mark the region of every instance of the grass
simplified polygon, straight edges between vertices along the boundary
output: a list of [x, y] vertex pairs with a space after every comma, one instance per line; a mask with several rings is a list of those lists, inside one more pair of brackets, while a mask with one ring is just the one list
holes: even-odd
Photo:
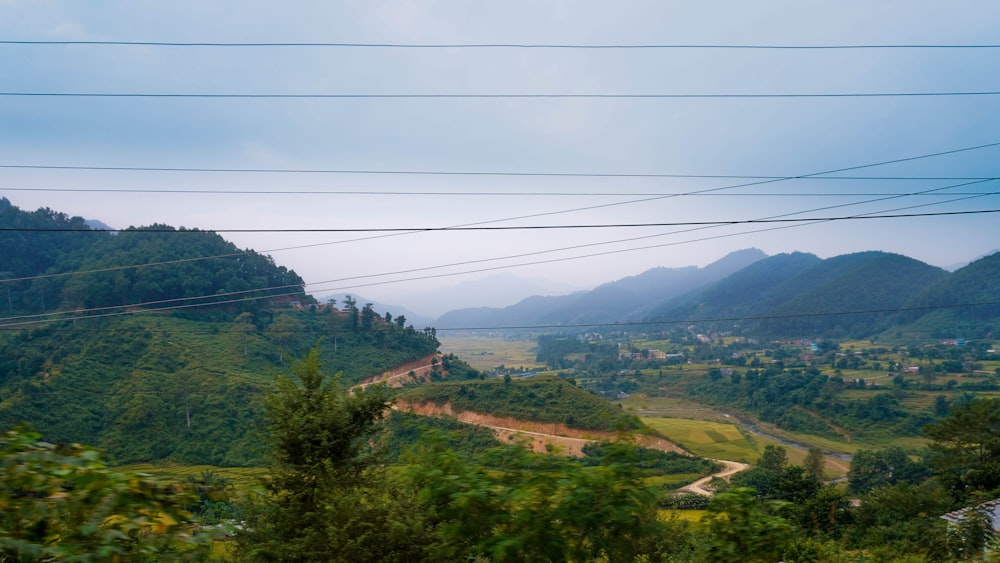
[[261, 479], [267, 475], [269, 470], [265, 468], [234, 468], [218, 467], [207, 465], [176, 465], [172, 464], [160, 465], [141, 463], [115, 467], [119, 471], [144, 473], [184, 482], [188, 477], [197, 477], [205, 471], [211, 471], [217, 476], [228, 480], [231, 484], [240, 489], [256, 485]]
[[660, 475], [645, 478], [643, 482], [648, 485], [658, 486], [670, 489], [675, 489], [695, 481], [705, 476], [705, 474], [695, 473], [682, 473], [678, 474]]
[[701, 420], [694, 420], [679, 418], [641, 418], [643, 423], [695, 454], [706, 458], [742, 461], [749, 463], [755, 461], [759, 455], [756, 447], [740, 431], [735, 425]]
[[695, 525], [700, 524], [702, 517], [708, 512], [705, 510], [689, 510], [667, 509], [659, 510], [659, 516], [662, 521], [672, 521], [676, 520], [688, 522]]
[[536, 343], [531, 341], [512, 341], [500, 338], [461, 336], [439, 336], [442, 352], [454, 354], [474, 368], [481, 371], [493, 369], [500, 366], [513, 367], [522, 367], [534, 369], [539, 367], [534, 350]]

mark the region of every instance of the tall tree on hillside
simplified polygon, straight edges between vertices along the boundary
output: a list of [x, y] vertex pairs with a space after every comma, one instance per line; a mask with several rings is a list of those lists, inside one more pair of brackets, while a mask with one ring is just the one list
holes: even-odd
[[373, 463], [374, 458], [367, 452], [372, 435], [390, 403], [386, 388], [374, 386], [347, 392], [340, 388], [338, 377], [326, 377], [320, 369], [318, 349], [313, 349], [305, 359], [292, 365], [293, 377], [280, 377], [277, 382], [277, 391], [266, 403], [270, 443], [274, 466], [273, 475], [266, 485], [267, 494], [249, 503], [246, 529], [238, 537], [241, 560], [301, 562], [419, 560], [415, 551], [422, 535], [414, 531], [421, 516], [406, 505], [407, 496], [394, 493], [384, 472]]

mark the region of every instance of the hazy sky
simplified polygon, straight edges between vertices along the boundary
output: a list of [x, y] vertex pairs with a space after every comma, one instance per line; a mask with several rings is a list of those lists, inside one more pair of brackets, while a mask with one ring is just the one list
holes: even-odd
[[[157, 223], [204, 229], [420, 229], [475, 225], [498, 227], [708, 222], [1000, 209], [1000, 183], [953, 179], [1000, 177], [1000, 146], [831, 174], [884, 179], [803, 179], [765, 182], [748, 178], [720, 178], [134, 171], [22, 168], [18, 166], [690, 175], [791, 177], [814, 174], [1000, 142], [1000, 95], [759, 98], [360, 98], [315, 99], [10, 96], [15, 93], [300, 94], [772, 94], [1000, 92], [1000, 49], [598, 49], [32, 45], [2, 43], [0, 55], [0, 194], [25, 210], [45, 206], [119, 227]], [[890, 1], [514, 1], [160, 1], [0, 0], [0, 41], [89, 41], [247, 43], [798, 45], [1000, 45], [1000, 4], [991, 0], [936, 2]], [[705, 265], [738, 248], [757, 247], [770, 254], [802, 250], [825, 257], [865, 250], [895, 251], [943, 267], [1000, 248], [1000, 213], [795, 223], [404, 233], [222, 233], [235, 244], [267, 253], [303, 276], [312, 292], [339, 290], [386, 301], [431, 286], [449, 286], [502, 270], [584, 288], [660, 266]]]

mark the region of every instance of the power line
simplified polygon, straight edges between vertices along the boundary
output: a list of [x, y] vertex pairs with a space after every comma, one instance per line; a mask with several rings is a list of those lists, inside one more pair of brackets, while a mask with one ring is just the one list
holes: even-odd
[[[686, 195], [700, 194], [741, 187], [746, 187], [756, 185], [795, 179], [813, 178], [825, 175], [866, 168], [912, 161], [982, 149], [1000, 145], [1000, 141], [986, 144], [960, 148], [914, 156], [843, 168], [795, 176], [779, 177], [762, 181], [697, 191], [683, 194], [673, 194], [639, 200], [635, 200], [599, 206], [592, 206], [592, 208], [603, 207], [638, 202], [642, 202], [681, 196]], [[58, 274], [50, 274], [35, 277], [57, 277], [103, 271], [126, 269], [133, 267], [145, 267], [158, 265], [217, 258], [222, 258], [250, 253], [245, 251], [244, 253], [226, 254], [213, 257], [207, 257], [195, 258], [159, 263], [145, 264], [133, 266], [125, 266], [80, 272], [74, 272]], [[344, 241], [338, 241], [330, 243], [322, 243], [265, 251], [263, 252], [270, 252], [280, 250], [287, 250], [321, 246], [332, 244], [338, 244], [376, 238], [405, 235], [409, 233], [394, 233], [392, 234], [379, 235], [376, 237], [369, 237]], [[608, 243], [596, 243], [574, 247], [525, 254], [512, 256], [507, 258], [512, 258], [521, 257], [557, 251], [569, 250], [581, 247], [632, 241], [651, 237], [648, 236], [621, 240]], [[977, 183], [979, 183], [990, 180], [978, 180], [965, 184], [961, 184], [928, 190], [907, 195], [926, 194], [937, 191]], [[461, 265], [477, 262], [492, 261], [493, 259], [488, 260], [479, 260], [456, 264]], [[529, 214], [528, 216], [509, 218], [504, 220], [510, 220], [533, 217]], [[27, 278], [18, 278], [10, 281], [21, 281], [35, 278], [29, 277]], [[503, 220], [495, 220], [478, 223], [481, 224], [502, 221]], [[429, 268], [420, 268], [416, 270], [435, 269], [438, 267], [431, 267]], [[803, 212], [809, 212], [824, 209], [819, 207], [818, 209], [808, 210]], [[468, 225], [456, 225], [453, 227], [460, 227]], [[408, 273], [415, 270], [400, 272], [403, 273]], [[361, 276], [361, 278], [368, 277], [376, 277], [374, 276]], [[574, 210], [567, 210], [566, 212], [576, 211]], [[591, 209], [589, 208], [579, 208], [582, 209]], [[661, 235], [651, 235], [654, 236], [663, 236]]]
[[955, 91], [899, 92], [785, 93], [560, 93], [170, 93], [136, 92], [121, 93], [109, 92], [26, 92], [2, 91], [0, 97], [101, 98], [172, 99], [388, 99], [801, 99], [824, 98], [885, 98], [908, 97], [964, 97], [1000, 95], [1000, 91]]
[[[364, 190], [358, 189], [351, 190], [293, 189], [271, 190], [165, 188], [142, 189], [137, 188], [23, 188], [0, 187], [1, 191], [79, 193], [113, 193], [207, 195], [351, 195], [374, 196], [428, 196], [515, 197], [626, 197], [664, 196], [681, 195], [737, 197], [840, 197], [906, 195], [895, 192], [758, 192], [742, 193], [626, 192], [562, 192], [518, 191], [415, 191]], [[828, 177], [810, 177], [803, 180], [870, 180], [947, 181], [970, 180], [984, 181], [1000, 179], [999, 177]], [[788, 176], [732, 176], [728, 178], [753, 179], [782, 179]]]
[[[710, 226], [701, 226], [685, 231], [676, 231], [669, 233], [664, 233], [609, 242], [593, 243], [552, 250], [542, 251], [498, 258], [468, 261], [450, 265], [426, 267], [386, 274], [360, 276], [338, 280], [330, 280], [325, 282], [321, 282], [305, 285], [320, 285], [328, 283], [333, 283], [355, 279], [359, 279], [375, 277], [380, 277], [386, 275], [396, 275], [402, 273], [409, 273], [447, 267], [492, 261], [509, 259], [560, 251], [570, 250], [579, 248], [596, 246], [656, 237], [709, 228], [713, 228], [719, 225], [712, 225]], [[927, 154], [862, 165], [831, 170], [799, 176], [800, 177], [808, 177], [826, 174], [830, 174], [871, 167], [902, 162], [913, 161], [932, 157], [969, 151], [997, 145], [1000, 143], [990, 143], [992, 144], [974, 146]], [[366, 287], [376, 285], [383, 285], [389, 283], [398, 283], [402, 281], [410, 281], [473, 273], [531, 265], [556, 262], [603, 255], [613, 253], [611, 252], [604, 252], [600, 253], [594, 253], [587, 255], [546, 260], [499, 267], [483, 268], [459, 273], [441, 274], [411, 278], [403, 280], [394, 280], [370, 283], [359, 286], [356, 285], [351, 287]], [[675, 245], [714, 239], [723, 238], [744, 234], [796, 227], [823, 222], [825, 220], [809, 219], [806, 223], [802, 224], [788, 225], [763, 229], [741, 233], [733, 233], [684, 241], [614, 251], [614, 253], [628, 252]], [[691, 193], [701, 193], [751, 185], [763, 184], [791, 179], [794, 178], [783, 178], [776, 180], [770, 180], [741, 185], [710, 189]], [[849, 205], [855, 205], [869, 202], [857, 202], [850, 204], [845, 204], [786, 214], [782, 216], [771, 217], [774, 218], [781, 217], [811, 212], [836, 207], [843, 207]], [[580, 209], [586, 209], [631, 203], [648, 201], [677, 196], [663, 196], [641, 200], [635, 200]], [[926, 190], [913, 195], [917, 195], [921, 193], [929, 193], [976, 183], [980, 183], [987, 180], [980, 180], [965, 184], [961, 184]], [[243, 292], [234, 292], [227, 294], [215, 295], [215, 297], [220, 297], [226, 295], [242, 294], [257, 291], [266, 291], [269, 289], [282, 289], [289, 286], [285, 286], [280, 288], [270, 288], [250, 290]], [[18, 318], [35, 318], [63, 314], [63, 311], [50, 314], [32, 315], [25, 317], [15, 317]], [[874, 212], [857, 216], [862, 217], [866, 215], [874, 215], [877, 213], [884, 213], [896, 211], [908, 208], [902, 208], [894, 210], [884, 210], [881, 212]], [[409, 233], [398, 233], [388, 234], [370, 238], [375, 238], [404, 235]], [[982, 197], [984, 194], [978, 194], [973, 196], [965, 197], [958, 199], [967, 199], [975, 197]], [[258, 298], [270, 298], [281, 296], [282, 294], [277, 295], [273, 295], [262, 296]], [[169, 302], [184, 301], [185, 299], [166, 300], [165, 302]], [[62, 275], [73, 275], [69, 273], [65, 274], [51, 274], [44, 277]], [[904, 196], [897, 195], [883, 199], [893, 199]], [[554, 213], [561, 213], [574, 211], [576, 210], [569, 210]], [[202, 306], [206, 304], [194, 304], [189, 306]], [[299, 292], [282, 295], [298, 295]], [[478, 224], [494, 222], [498, 221], [487, 221]], [[187, 300], [208, 298], [206, 297], [199, 298], [192, 298]], [[132, 304], [133, 308], [142, 304]], [[110, 313], [107, 315], [122, 314], [120, 313]], [[20, 281], [24, 278], [20, 278], [13, 281]], [[47, 320], [32, 322], [48, 322]], [[518, 218], [503, 219], [510, 220]], [[460, 227], [464, 225], [458, 225], [455, 227]], [[364, 239], [353, 239], [356, 240], [366, 240]], [[548, 215], [543, 213], [538, 215]], [[76, 311], [79, 313], [85, 311]], [[114, 309], [110, 307], [106, 309]]]
[[[16, 320], [21, 321], [0, 326], [23, 326], [62, 320], [68, 315], [133, 308], [123, 312], [111, 312], [81, 317], [67, 317], [76, 320], [81, 320], [147, 312], [154, 312], [185, 308], [209, 306], [283, 297], [300, 296], [305, 292], [296, 288], [377, 277], [410, 273], [464, 265], [523, 257], [580, 248], [611, 244], [606, 242], [579, 245], [571, 247], [498, 258], [474, 260], [440, 266], [430, 266], [396, 272], [358, 276], [299, 285], [278, 286], [231, 292], [207, 296], [171, 299], [135, 304], [56, 312], [5, 318], [0, 320]], [[481, 268], [455, 273], [436, 274], [359, 284], [338, 288], [327, 288], [326, 291], [342, 290], [445, 277], [565, 261], [611, 254], [617, 254], [723, 238], [773, 230], [784, 229], [825, 222], [830, 219], [803, 219], [804, 223], [759, 229], [755, 231], [725, 234], [660, 244], [567, 257], [541, 260], [517, 264]], [[242, 295], [245, 297], [205, 303], [192, 303], [148, 309], [134, 309], [140, 307], [231, 296]], [[629, 239], [635, 240], [710, 228], [715, 226], [702, 226], [692, 229]], [[247, 294], [277, 290], [296, 287], [294, 292], [251, 296]], [[876, 212], [844, 218], [862, 218]], [[26, 321], [22, 319], [38, 319]]]
[[[556, 230], [575, 229], [634, 228], [688, 226], [716, 226], [813, 221], [830, 221], [866, 219], [906, 218], [940, 216], [985, 214], [998, 213], [1000, 209], [865, 216], [856, 216], [818, 217], [795, 219], [761, 219], [636, 223], [504, 226], [428, 227], [341, 228], [219, 229], [200, 230], [192, 229], [181, 230], [152, 228], [132, 229], [31, 228], [17, 227], [0, 227], [0, 232], [55, 232], [140, 234], [149, 233], [186, 234], [228, 233], [331, 233], [404, 232], [408, 233], [427, 232], [470, 231]], [[993, 193], [976, 193], [971, 197], [980, 197], [997, 194]], [[891, 198], [905, 197], [912, 194], [899, 195], [894, 193]]]
[[227, 48], [270, 47], [367, 48], [396, 49], [537, 49], [582, 50], [756, 50], [864, 50], [887, 49], [899, 50], [910, 49], [1000, 49], [1000, 44], [828, 44], [797, 45], [785, 44], [604, 44], [514, 43], [415, 43], [339, 42], [193, 42], [147, 41], [81, 40], [0, 40], [0, 45], [43, 46], [135, 46], [158, 47], [223, 47]]
[[[984, 301], [978, 302], [936, 305], [930, 305], [835, 311], [823, 311], [768, 315], [757, 315], [681, 318], [634, 321], [554, 324], [536, 324], [434, 328], [435, 332], [452, 331], [501, 330], [530, 330], [537, 329], [630, 327], [637, 326], [754, 321], [763, 321], [875, 314], [886, 314], [993, 306], [1000, 305], [1000, 301]], [[182, 333], [189, 334], [244, 334], [237, 329], [219, 330], [187, 330], [183, 329], [157, 330], [142, 329], [142, 332]], [[112, 328], [46, 328], [45, 331], [58, 332], [95, 333], [110, 332], [134, 332], [130, 329]], [[329, 330], [299, 329], [267, 330], [250, 334], [331, 334]], [[385, 332], [399, 329], [388, 327], [375, 326], [359, 332]], [[22, 328], [0, 325], [0, 331], [22, 330]]]
[[[832, 179], [838, 178], [832, 174], [855, 170], [949, 155], [1000, 146], [1000, 141], [909, 157], [803, 175], [766, 176], [718, 175], [701, 175], [661, 173], [552, 171], [472, 171], [450, 170], [389, 170], [367, 169], [315, 169], [168, 167], [112, 166], [13, 164], [0, 164], [0, 168], [22, 169], [159, 172], [210, 173], [318, 174], [375, 175], [456, 176], [540, 177], [635, 178], [702, 178], [767, 180]], [[923, 177], [884, 177], [890, 179], [901, 179], [986, 180], [994, 177], [945, 178]], [[881, 177], [844, 177], [851, 179], [880, 179]]]

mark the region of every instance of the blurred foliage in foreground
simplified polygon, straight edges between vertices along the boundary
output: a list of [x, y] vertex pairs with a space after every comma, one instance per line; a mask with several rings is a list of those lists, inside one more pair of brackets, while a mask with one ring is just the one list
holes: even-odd
[[191, 501], [180, 486], [140, 474], [118, 473], [106, 467], [97, 450], [76, 444], [51, 444], [40, 441], [39, 435], [19, 429], [6, 431], [0, 438], [0, 529], [0, 561], [144, 561], [205, 560], [212, 540], [209, 534], [197, 534], [189, 514], [182, 507]]

